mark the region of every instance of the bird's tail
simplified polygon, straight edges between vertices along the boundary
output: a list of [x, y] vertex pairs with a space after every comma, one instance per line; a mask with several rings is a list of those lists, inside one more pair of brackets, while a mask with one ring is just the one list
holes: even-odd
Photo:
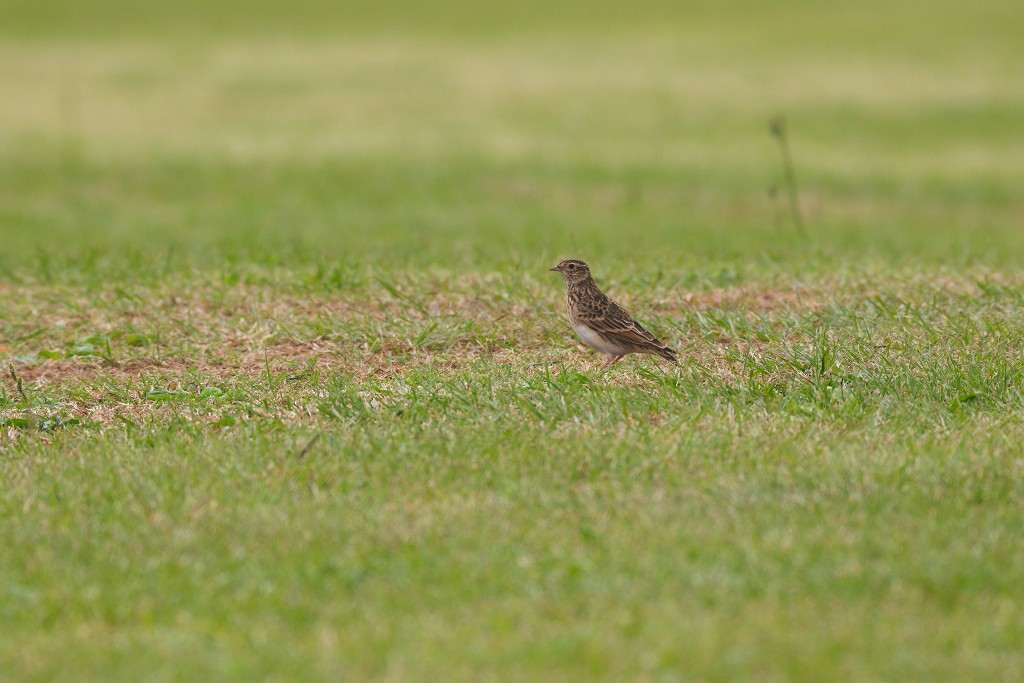
[[678, 355], [673, 349], [666, 345], [662, 345], [654, 350], [656, 354], [674, 364], [678, 364]]

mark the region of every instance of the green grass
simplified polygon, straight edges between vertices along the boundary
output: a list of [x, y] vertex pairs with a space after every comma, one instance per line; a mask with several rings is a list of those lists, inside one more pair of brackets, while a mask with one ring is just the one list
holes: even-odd
[[[1020, 681], [1024, 666], [1024, 148], [1019, 133], [1022, 13], [1010, 3], [637, 3], [432, 3], [93, 3], [13, 2], [0, 25], [0, 545], [0, 680], [65, 680]], [[604, 288], [680, 349], [680, 368], [633, 356], [608, 371], [573, 339], [561, 309], [562, 283], [547, 267], [566, 256], [587, 258]], [[808, 236], [800, 238], [781, 198], [782, 166], [768, 120], [786, 116]]]

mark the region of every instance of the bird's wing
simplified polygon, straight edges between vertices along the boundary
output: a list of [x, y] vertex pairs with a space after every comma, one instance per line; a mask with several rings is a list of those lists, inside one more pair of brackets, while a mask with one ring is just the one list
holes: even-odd
[[600, 315], [582, 315], [580, 320], [590, 328], [601, 334], [624, 343], [637, 345], [642, 347], [647, 346], [661, 347], [663, 344], [634, 319], [625, 309], [608, 299], [608, 306]]

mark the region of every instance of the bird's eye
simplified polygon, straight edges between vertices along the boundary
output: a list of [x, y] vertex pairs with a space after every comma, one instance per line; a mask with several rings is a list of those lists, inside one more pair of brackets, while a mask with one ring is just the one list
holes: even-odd
[[571, 270], [575, 270], [576, 269], [576, 265], [574, 264], [568, 264], [567, 269]]

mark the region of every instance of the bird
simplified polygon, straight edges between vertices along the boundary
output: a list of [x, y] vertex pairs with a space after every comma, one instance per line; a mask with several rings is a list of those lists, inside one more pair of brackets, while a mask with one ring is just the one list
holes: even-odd
[[604, 370], [631, 353], [645, 353], [655, 355], [678, 365], [678, 358], [675, 351], [652, 335], [623, 308], [604, 294], [593, 280], [588, 264], [578, 259], [566, 259], [548, 270], [559, 272], [565, 280], [567, 290], [566, 305], [571, 325], [583, 343], [607, 356], [607, 360], [600, 369]]

